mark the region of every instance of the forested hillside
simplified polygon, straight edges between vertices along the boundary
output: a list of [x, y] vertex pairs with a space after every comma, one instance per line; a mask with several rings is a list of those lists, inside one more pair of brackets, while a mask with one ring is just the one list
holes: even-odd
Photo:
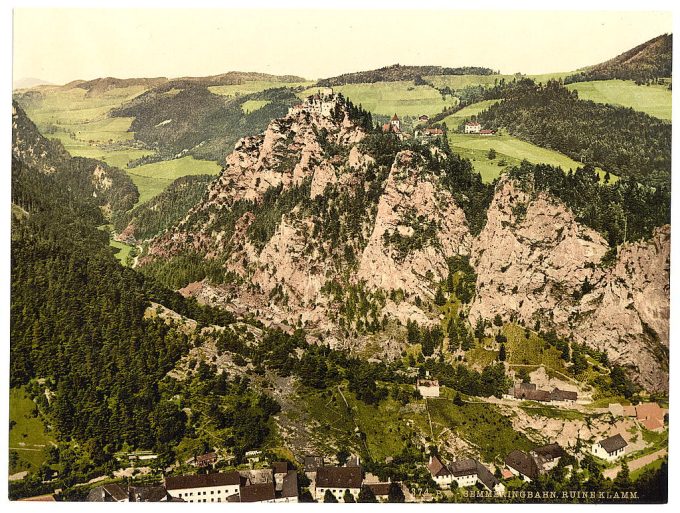
[[114, 219], [114, 228], [124, 239], [139, 240], [148, 239], [158, 234], [181, 219], [201, 198], [215, 177], [211, 175], [191, 175], [178, 178], [161, 193], [148, 201], [119, 216]]
[[570, 76], [565, 79], [565, 83], [599, 80], [609, 80], [613, 79], [632, 80], [639, 84], [647, 83], [658, 79], [671, 77], [672, 69], [672, 34], [663, 34], [652, 39], [627, 51], [616, 57], [604, 62], [590, 67], [579, 73]]
[[[116, 261], [108, 244], [108, 234], [96, 228], [107, 221], [87, 186], [77, 187], [81, 182], [80, 168], [51, 160], [53, 156], [48, 153], [26, 163], [16, 153], [12, 160], [12, 201], [13, 205], [11, 263], [11, 386], [37, 385], [40, 404], [61, 442], [77, 441], [87, 463], [79, 469], [62, 468], [70, 482], [103, 465], [112, 465], [113, 453], [127, 443], [132, 447], [157, 447], [182, 438], [186, 418], [176, 405], [161, 399], [158, 383], [189, 348], [191, 337], [159, 320], [145, 319], [144, 312], [154, 300], [205, 324], [214, 323], [226, 326], [232, 322], [231, 314], [204, 307], [160, 286], [137, 272], [123, 267]], [[15, 142], [36, 136], [28, 123], [15, 127]], [[46, 174], [42, 170], [48, 163], [55, 166], [53, 172]], [[65, 464], [57, 450], [54, 463]]]
[[[206, 86], [188, 83], [185, 88], [168, 95], [163, 88], [151, 90], [139, 96], [128, 104], [112, 111], [111, 116], [134, 117], [130, 130], [135, 132], [135, 138], [158, 150], [153, 160], [169, 158], [180, 153], [190, 154], [198, 158], [221, 162], [232, 149], [237, 140], [244, 136], [262, 131], [273, 118], [283, 116], [290, 106], [300, 101], [290, 89], [282, 88], [228, 98], [210, 92]], [[261, 108], [245, 113], [242, 106], [250, 101], [261, 102]]]
[[539, 86], [530, 80], [522, 80], [508, 88], [504, 101], [497, 103], [478, 115], [478, 120], [487, 127], [494, 129], [504, 129], [513, 135], [543, 147], [557, 150], [580, 162], [598, 167], [616, 175], [629, 177], [647, 185], [656, 186], [668, 185], [671, 171], [671, 125], [646, 114], [626, 108], [579, 100], [576, 92], [571, 92], [554, 80]]
[[110, 213], [119, 213], [127, 211], [138, 201], [139, 193], [131, 180], [123, 171], [94, 159], [78, 157], [71, 157], [58, 140], [48, 140], [40, 134], [35, 125], [26, 115], [22, 108], [14, 101], [12, 122], [13, 134], [13, 155], [23, 164], [40, 173], [57, 176], [62, 186], [71, 191], [78, 197], [87, 198]]
[[335, 86], [347, 84], [402, 81], [411, 81], [419, 79], [421, 82], [423, 76], [447, 75], [491, 75], [496, 72], [488, 68], [480, 67], [459, 67], [455, 68], [436, 66], [403, 66], [396, 64], [374, 70], [350, 73], [324, 79], [318, 81], [318, 86]]

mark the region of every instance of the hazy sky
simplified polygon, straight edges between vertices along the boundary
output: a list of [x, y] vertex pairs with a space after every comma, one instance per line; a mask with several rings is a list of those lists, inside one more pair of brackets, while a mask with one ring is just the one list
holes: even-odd
[[60, 84], [73, 80], [101, 77], [202, 76], [235, 70], [299, 75], [308, 78], [318, 78], [394, 64], [461, 66], [467, 65], [486, 66], [507, 73], [536, 73], [572, 70], [608, 59], [659, 34], [673, 31], [669, 12], [571, 12], [469, 11], [243, 10], [17, 9], [14, 13], [14, 79], [33, 77]]

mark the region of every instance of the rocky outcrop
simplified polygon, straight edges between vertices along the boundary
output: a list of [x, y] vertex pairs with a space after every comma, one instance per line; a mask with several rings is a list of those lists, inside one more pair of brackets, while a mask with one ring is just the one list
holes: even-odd
[[609, 247], [600, 234], [576, 222], [572, 213], [563, 203], [542, 192], [525, 191], [514, 181], [505, 178], [498, 184], [487, 214], [487, 224], [473, 243], [472, 262], [478, 272], [477, 293], [470, 312], [471, 322], [476, 323], [478, 318], [491, 319], [498, 314], [507, 321], [512, 317], [531, 323], [536, 320], [546, 320], [557, 325], [566, 325], [577, 302], [574, 298], [585, 284], [597, 282], [603, 276], [598, 264]]
[[543, 326], [554, 328], [562, 335], [608, 353], [610, 360], [629, 369], [631, 376], [650, 390], [668, 390], [667, 367], [669, 309], [670, 227], [666, 226], [656, 230], [650, 241], [621, 245], [617, 261], [611, 268], [603, 268], [600, 261], [609, 248], [605, 240], [596, 232], [578, 223], [569, 209], [561, 202], [543, 192], [532, 191], [531, 184], [521, 184], [504, 178], [497, 184], [495, 195], [488, 211], [486, 226], [473, 243], [472, 262], [477, 272], [477, 293], [470, 310], [470, 322], [475, 323], [479, 317], [489, 320], [498, 314], [505, 320], [521, 320], [529, 326], [539, 320]]
[[[471, 239], [464, 213], [456, 204], [451, 194], [439, 186], [436, 178], [423, 169], [422, 157], [410, 151], [404, 151], [398, 154], [387, 178], [384, 191], [379, 201], [373, 230], [361, 257], [358, 275], [370, 288], [380, 288], [388, 291], [401, 289], [408, 294], [416, 294], [425, 297], [433, 297], [433, 285], [446, 278], [448, 273], [447, 258], [453, 255], [468, 253]], [[428, 234], [428, 227], [432, 228]]]
[[648, 241], [625, 244], [619, 249], [619, 257], [613, 267], [608, 270], [593, 291], [583, 297], [572, 324], [572, 332], [575, 340], [589, 344], [607, 352], [611, 360], [631, 369], [639, 382], [651, 390], [668, 390], [668, 370], [670, 294], [670, 225], [655, 230], [652, 238]]

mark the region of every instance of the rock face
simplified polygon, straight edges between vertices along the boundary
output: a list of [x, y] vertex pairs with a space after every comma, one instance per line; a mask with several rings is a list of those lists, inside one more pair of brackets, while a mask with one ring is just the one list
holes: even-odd
[[185, 288], [183, 292], [213, 305], [256, 315], [271, 326], [303, 325], [315, 337], [337, 347], [379, 347], [386, 354], [400, 354], [399, 344], [392, 335], [369, 333], [361, 328], [395, 320], [403, 326], [410, 320], [422, 324], [438, 324], [438, 310], [429, 307], [437, 289], [448, 274], [448, 259], [455, 255], [468, 255], [477, 275], [476, 294], [468, 310], [470, 324], [500, 315], [503, 320], [554, 329], [561, 335], [607, 352], [612, 362], [626, 367], [632, 376], [650, 390], [667, 389], [670, 227], [659, 228], [650, 241], [623, 245], [614, 266], [605, 269], [601, 262], [610, 247], [599, 233], [579, 223], [570, 209], [548, 193], [534, 190], [531, 180], [499, 179], [487, 215], [486, 226], [473, 238], [466, 217], [453, 195], [459, 192], [444, 186], [435, 161], [448, 157], [431, 146], [432, 162], [422, 148], [403, 149], [386, 159], [380, 151], [370, 155], [366, 132], [351, 120], [348, 110], [339, 99], [332, 115], [292, 108], [288, 116], [272, 121], [265, 133], [240, 140], [221, 174], [211, 185], [205, 198], [174, 227], [150, 242], [148, 252], [139, 259], [141, 264], [188, 253], [216, 262], [229, 284], [221, 287], [205, 282]]
[[583, 297], [572, 330], [576, 341], [584, 342], [608, 353], [611, 360], [634, 369], [633, 373], [645, 387], [651, 390], [668, 390], [668, 370], [670, 295], [670, 226], [666, 225], [655, 230], [652, 240], [623, 245], [620, 249], [618, 260], [596, 285], [593, 291]]
[[[408, 294], [416, 294], [426, 297], [432, 297], [435, 284], [446, 278], [448, 271], [446, 259], [455, 254], [468, 254], [471, 238], [464, 213], [456, 204], [451, 194], [437, 185], [437, 180], [422, 168], [421, 157], [408, 150], [398, 154], [387, 178], [384, 191], [379, 201], [373, 230], [360, 262], [358, 274], [359, 279], [364, 280], [369, 287], [387, 290], [402, 290]], [[395, 235], [414, 249], [403, 255], [388, 239]], [[432, 227], [431, 233], [425, 234], [415, 232], [426, 230], [428, 226]]]
[[477, 272], [477, 294], [470, 310], [470, 318], [473, 323], [479, 318], [491, 319], [498, 314], [505, 320], [518, 319], [531, 326], [537, 320], [576, 341], [607, 352], [612, 362], [627, 367], [634, 378], [650, 390], [668, 390], [667, 353], [668, 349], [670, 247], [670, 225], [657, 229], [650, 241], [623, 245], [619, 250], [619, 256], [612, 268], [603, 268], [600, 262], [609, 248], [605, 240], [596, 232], [577, 223], [572, 213], [562, 203], [542, 192], [537, 193], [508, 179], [502, 179], [497, 186], [495, 195], [488, 211], [487, 224], [473, 243], [472, 262]]

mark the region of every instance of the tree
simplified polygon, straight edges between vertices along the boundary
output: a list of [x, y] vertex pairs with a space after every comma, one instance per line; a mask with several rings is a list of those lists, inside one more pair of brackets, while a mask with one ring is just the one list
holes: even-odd
[[496, 149], [491, 148], [488, 153], [488, 155], [487, 155], [489, 160], [493, 160], [496, 158], [497, 154], [495, 150]]
[[442, 306], [446, 303], [446, 299], [442, 291], [441, 287], [438, 287], [436, 292], [435, 295], [434, 301], [436, 305], [441, 306]]
[[370, 488], [366, 486], [362, 486], [358, 498], [358, 503], [377, 503], [378, 501], [373, 492]]
[[500, 327], [503, 325], [503, 321], [501, 316], [500, 314], [496, 314], [494, 317], [494, 318], [493, 322], [495, 326]]
[[323, 503], [338, 503], [338, 501], [334, 494], [328, 489], [325, 491]]
[[344, 465], [349, 457], [350, 453], [347, 447], [342, 446], [338, 451], [336, 455], [337, 460], [339, 465]]
[[343, 496], [343, 502], [346, 503], [354, 503], [356, 502], [353, 495], [352, 494], [349, 489], [346, 489]]
[[613, 484], [615, 488], [621, 491], [628, 491], [632, 489], [632, 482], [630, 478], [630, 473], [627, 461], [622, 462], [621, 469], [614, 480]]
[[456, 393], [456, 395], [453, 401], [453, 403], [457, 406], [463, 406], [464, 404], [464, 403], [460, 394], [461, 393]]
[[389, 487], [388, 492], [388, 503], [405, 503], [405, 497], [404, 493], [400, 484], [395, 482], [392, 482]]
[[302, 492], [299, 497], [299, 501], [305, 503], [307, 503], [316, 502], [313, 497], [310, 491], [307, 489]]
[[502, 343], [500, 347], [499, 354], [499, 356], [498, 357], [500, 362], [506, 361], [506, 357], [507, 357], [506, 353], [506, 349], [505, 344]]

